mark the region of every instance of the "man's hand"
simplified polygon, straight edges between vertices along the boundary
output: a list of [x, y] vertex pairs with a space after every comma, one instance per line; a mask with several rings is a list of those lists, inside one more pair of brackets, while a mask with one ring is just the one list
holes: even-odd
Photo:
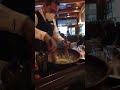
[[69, 48], [70, 44], [70, 42], [69, 44], [67, 40], [63, 40], [61, 41], [64, 47], [65, 48]]
[[50, 53], [54, 52], [57, 48], [56, 42], [52, 37], [47, 34], [46, 34], [44, 38], [44, 40], [46, 43], [48, 47], [48, 52]]
[[66, 42], [64, 41], [66, 40], [62, 40], [62, 43], [64, 47], [67, 47], [68, 46]]

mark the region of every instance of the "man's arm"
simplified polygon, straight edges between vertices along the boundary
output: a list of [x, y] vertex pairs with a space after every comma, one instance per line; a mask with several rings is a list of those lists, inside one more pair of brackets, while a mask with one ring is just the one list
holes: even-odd
[[56, 43], [52, 37], [47, 34], [47, 33], [36, 28], [35, 29], [35, 39], [39, 39], [40, 40], [45, 41], [48, 46], [48, 47], [49, 52], [54, 52], [55, 51], [57, 47]]
[[62, 38], [58, 31], [57, 24], [56, 26], [56, 22], [57, 21], [53, 20], [54, 27], [53, 36], [57, 41], [63, 41], [65, 39], [63, 38]]
[[62, 38], [58, 31], [57, 24], [56, 26], [56, 22], [57, 21], [53, 20], [54, 26], [53, 38], [54, 38], [58, 41], [59, 41], [63, 44], [65, 48], [68, 47], [67, 39], [66, 38]]
[[47, 33], [43, 31], [38, 29], [38, 28], [35, 27], [35, 39], [38, 39], [44, 41], [44, 38]]

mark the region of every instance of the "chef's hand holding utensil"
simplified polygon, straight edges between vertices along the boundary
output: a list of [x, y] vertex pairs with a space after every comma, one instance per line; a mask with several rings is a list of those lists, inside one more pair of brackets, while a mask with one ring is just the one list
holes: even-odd
[[48, 52], [50, 53], [55, 51], [57, 47], [56, 42], [52, 37], [47, 34], [46, 34], [44, 39], [48, 47]]
[[69, 46], [67, 42], [67, 38], [64, 38], [66, 39], [62, 41], [64, 48], [65, 51], [64, 52], [66, 57], [69, 58], [69, 54], [68, 50]]
[[67, 42], [67, 39], [63, 40], [62, 39], [62, 43], [64, 47], [64, 48], [68, 48], [69, 46]]

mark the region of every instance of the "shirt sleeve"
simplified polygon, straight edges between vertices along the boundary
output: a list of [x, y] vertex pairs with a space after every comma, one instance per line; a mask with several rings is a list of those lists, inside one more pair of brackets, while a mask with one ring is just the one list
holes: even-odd
[[54, 27], [53, 36], [57, 41], [61, 41], [65, 39], [63, 38], [62, 38], [58, 31], [57, 24], [56, 26], [56, 22], [57, 21], [53, 20]]
[[46, 34], [47, 33], [43, 31], [38, 29], [38, 28], [35, 27], [35, 39], [38, 39], [44, 41], [44, 38]]

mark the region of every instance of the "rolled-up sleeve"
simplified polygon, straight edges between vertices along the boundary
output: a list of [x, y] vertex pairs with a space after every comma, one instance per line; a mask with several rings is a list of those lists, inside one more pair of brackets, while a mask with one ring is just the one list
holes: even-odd
[[44, 38], [46, 34], [47, 33], [43, 31], [38, 29], [39, 28], [35, 28], [35, 39], [38, 39], [44, 41]]

